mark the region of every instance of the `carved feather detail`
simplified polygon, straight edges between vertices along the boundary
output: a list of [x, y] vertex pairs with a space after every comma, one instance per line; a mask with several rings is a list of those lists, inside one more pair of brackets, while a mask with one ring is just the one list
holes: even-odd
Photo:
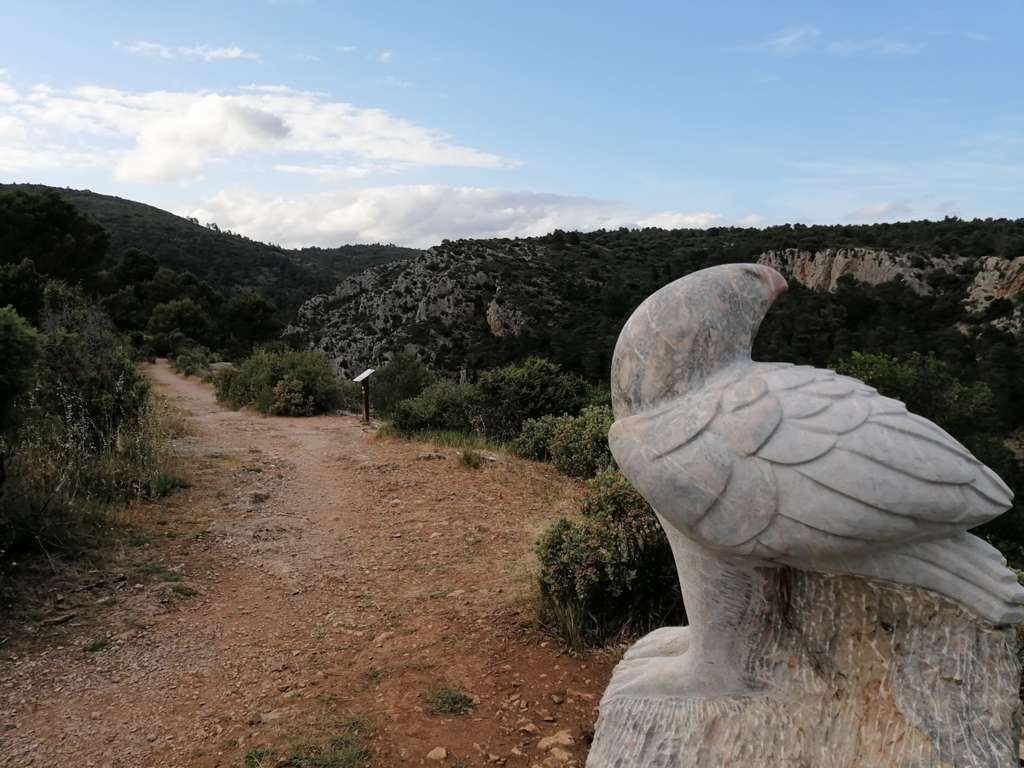
[[[632, 317], [620, 337], [613, 366], [613, 397], [618, 418], [608, 435], [611, 450], [623, 472], [667, 522], [703, 546], [727, 557], [754, 557], [787, 565], [853, 572], [885, 579], [885, 557], [892, 555], [892, 580], [918, 584], [966, 602], [980, 589], [992, 593], [972, 607], [994, 622], [1023, 616], [1024, 593], [992, 547], [963, 533], [996, 517], [1012, 506], [1012, 491], [946, 431], [907, 410], [903, 404], [850, 377], [814, 367], [750, 362], [749, 347], [761, 318], [754, 309], [736, 318], [712, 318], [704, 324], [724, 335], [732, 324], [753, 323], [753, 328], [736, 332], [746, 345], [744, 354], [737, 354], [734, 343], [721, 342], [720, 365], [715, 366], [716, 337], [698, 329], [657, 328], [658, 345], [671, 342], [672, 365], [652, 365], [635, 350], [651, 348], [641, 340], [653, 318], [664, 324], [675, 306], [686, 306], [686, 322], [696, 322], [696, 300], [688, 301], [687, 277], [652, 295]], [[691, 286], [701, 293], [727, 297], [710, 306], [736, 308], [747, 295], [758, 301], [757, 271], [733, 265], [697, 272]], [[660, 393], [648, 402], [646, 392]], [[685, 347], [696, 338], [700, 346]]]

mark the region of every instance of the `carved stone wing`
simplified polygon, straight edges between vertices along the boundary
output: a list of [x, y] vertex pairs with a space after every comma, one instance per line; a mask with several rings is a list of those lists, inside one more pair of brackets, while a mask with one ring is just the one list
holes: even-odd
[[865, 552], [877, 547], [953, 535], [994, 518], [1011, 505], [1012, 492], [948, 433], [859, 381], [830, 371], [801, 366], [757, 365], [711, 383], [696, 394], [653, 411], [617, 421], [608, 438], [619, 465], [662, 517], [705, 545], [715, 549], [788, 561]]

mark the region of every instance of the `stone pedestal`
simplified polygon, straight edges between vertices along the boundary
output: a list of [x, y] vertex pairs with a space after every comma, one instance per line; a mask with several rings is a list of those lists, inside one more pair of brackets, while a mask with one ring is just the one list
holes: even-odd
[[[1002, 768], [1018, 765], [1018, 711], [1019, 669], [1014, 628], [996, 628], [931, 591], [859, 578], [788, 569], [758, 568], [751, 571], [752, 586], [738, 633], [736, 665], [747, 691], [701, 691], [701, 663], [693, 664], [694, 643], [687, 641], [687, 629], [659, 632], [657, 637], [639, 643], [618, 667], [603, 701], [587, 768], [664, 768], [737, 766], [757, 768]], [[690, 685], [680, 693], [669, 692], [655, 681], [674, 676]], [[649, 696], [642, 693], [644, 678], [651, 680]]]

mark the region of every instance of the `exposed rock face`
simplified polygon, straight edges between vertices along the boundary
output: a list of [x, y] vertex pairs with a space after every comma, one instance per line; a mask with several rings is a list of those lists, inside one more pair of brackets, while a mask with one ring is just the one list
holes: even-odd
[[[1014, 299], [1024, 293], [1024, 256], [1012, 260], [990, 257], [983, 260], [980, 268], [968, 290], [965, 305], [973, 311], [984, 311], [995, 299]], [[1018, 301], [1010, 312], [992, 320], [993, 325], [1013, 333], [1021, 333], [1024, 329], [1024, 303]]]
[[876, 285], [902, 278], [911, 289], [920, 294], [931, 294], [931, 289], [925, 279], [926, 271], [937, 269], [952, 273], [968, 261], [964, 258], [931, 256], [926, 260], [912, 253], [898, 253], [867, 248], [840, 248], [813, 252], [794, 249], [766, 252], [758, 256], [757, 262], [772, 267], [810, 289], [820, 291], [833, 291], [841, 278], [848, 275], [860, 282]]
[[514, 336], [519, 335], [527, 324], [527, 319], [519, 310], [507, 303], [499, 303], [498, 296], [488, 304], [486, 316], [488, 326], [492, 334], [497, 337]]
[[540, 303], [557, 313], [559, 299], [551, 294], [542, 255], [544, 249], [529, 241], [482, 241], [445, 243], [404, 262], [371, 269], [340, 282], [333, 293], [315, 297], [303, 304], [284, 336], [326, 354], [342, 374], [349, 375], [368, 366], [382, 364], [394, 352], [411, 344], [421, 359], [457, 370], [463, 363], [459, 356], [467, 349], [490, 340], [517, 336], [530, 331], [532, 319], [516, 303], [525, 294], [538, 299]]

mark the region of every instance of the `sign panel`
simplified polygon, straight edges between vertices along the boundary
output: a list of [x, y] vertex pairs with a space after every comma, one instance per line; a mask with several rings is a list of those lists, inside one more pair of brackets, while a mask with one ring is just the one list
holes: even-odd
[[375, 369], [371, 368], [368, 368], [353, 379], [354, 382], [358, 383], [363, 381], [375, 372]]

